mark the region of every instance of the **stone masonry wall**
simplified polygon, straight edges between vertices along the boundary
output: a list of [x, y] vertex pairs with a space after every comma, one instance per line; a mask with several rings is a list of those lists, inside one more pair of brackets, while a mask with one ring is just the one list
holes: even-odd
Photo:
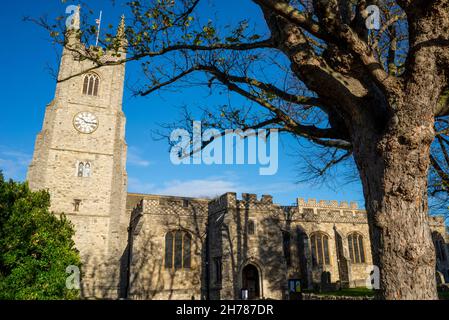
[[[227, 193], [209, 204], [210, 247], [211, 285], [211, 299], [239, 299], [243, 281], [242, 271], [245, 266], [250, 265], [257, 267], [259, 279], [259, 298], [282, 299], [287, 285], [286, 277], [287, 271], [284, 256], [282, 250], [282, 238], [279, 211], [273, 209], [272, 199], [268, 196], [259, 201], [254, 194], [242, 194], [242, 200], [238, 200], [235, 193]], [[216, 280], [216, 259], [221, 260], [222, 270], [222, 277], [221, 281]], [[250, 235], [248, 228], [249, 221], [254, 222], [254, 233]]]
[[[207, 206], [208, 200], [195, 199], [179, 197], [149, 196], [130, 194], [127, 201], [136, 202], [136, 199], [141, 199], [140, 217], [136, 218], [132, 225], [132, 255], [130, 269], [129, 298], [136, 299], [201, 299], [201, 283], [204, 270], [202, 258], [204, 249], [206, 218], [207, 220]], [[167, 232], [182, 230], [187, 232], [192, 236], [191, 257], [191, 267], [187, 269], [166, 269], [164, 261], [165, 237]]]
[[[132, 252], [130, 298], [149, 299], [188, 299], [192, 298], [229, 299], [240, 299], [244, 284], [243, 269], [250, 264], [257, 269], [259, 280], [259, 298], [283, 299], [287, 297], [288, 279], [301, 279], [303, 287], [325, 289], [322, 277], [323, 272], [330, 272], [329, 289], [337, 289], [345, 284], [349, 287], [364, 287], [372, 266], [372, 258], [366, 212], [357, 208], [357, 203], [331, 202], [298, 199], [298, 205], [287, 207], [274, 204], [271, 196], [264, 195], [260, 200], [253, 194], [243, 194], [239, 200], [235, 193], [227, 193], [212, 200], [176, 197], [129, 194], [128, 199], [128, 212], [137, 206], [138, 212], [132, 218]], [[192, 267], [188, 270], [166, 270], [164, 266], [165, 234], [171, 230], [186, 230], [196, 238], [192, 255]], [[310, 238], [318, 231], [328, 236], [329, 264], [319, 266], [312, 263]], [[348, 236], [354, 233], [362, 236], [365, 259], [364, 263], [352, 263], [349, 254]], [[432, 228], [441, 232], [444, 228], [444, 222], [432, 217]], [[249, 232], [249, 222], [254, 223], [254, 234]], [[189, 203], [188, 208], [182, 204], [187, 199]]]
[[[321, 201], [317, 202], [313, 199], [306, 201], [303, 199], [299, 198], [296, 212], [289, 218], [293, 229], [301, 229], [306, 235], [309, 241], [312, 234], [319, 232], [326, 234], [329, 238], [329, 246], [330, 264], [320, 267], [312, 265], [311, 254], [308, 255], [309, 280], [310, 284], [321, 282], [321, 275], [323, 271], [330, 272], [331, 278], [331, 282], [341, 281], [340, 277], [339, 258], [337, 254], [337, 237], [340, 236], [343, 249], [343, 260], [348, 261], [349, 281], [350, 287], [359, 286], [365, 286], [365, 281], [368, 276], [371, 269], [372, 262], [372, 258], [368, 226], [366, 212], [358, 209], [356, 203], [349, 204], [345, 202], [338, 203], [337, 201]], [[350, 264], [350, 257], [348, 245], [348, 236], [354, 232], [358, 234], [362, 235], [365, 258], [365, 263]], [[310, 250], [310, 243], [307, 243], [308, 250]]]

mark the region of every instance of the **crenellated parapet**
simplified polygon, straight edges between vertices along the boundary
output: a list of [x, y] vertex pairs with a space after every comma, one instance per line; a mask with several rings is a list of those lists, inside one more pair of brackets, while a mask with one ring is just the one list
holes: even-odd
[[[263, 195], [259, 198], [254, 194], [244, 193], [239, 197], [234, 192], [229, 192], [213, 199], [192, 198], [172, 196], [128, 194], [128, 210], [140, 211], [142, 214], [178, 216], [218, 216], [231, 210], [237, 210], [242, 212], [246, 210], [258, 214], [276, 216], [286, 220], [322, 223], [342, 223], [367, 224], [367, 215], [365, 210], [358, 209], [357, 203], [353, 202], [349, 203], [344, 201], [340, 202], [334, 200], [329, 201], [310, 199], [306, 202], [303, 198], [298, 198], [297, 205], [285, 206], [273, 203], [273, 199], [271, 195]], [[439, 226], [444, 225], [440, 218], [432, 218], [432, 223]]]
[[128, 44], [125, 31], [125, 17], [123, 14], [119, 24], [117, 27], [116, 35], [114, 39], [116, 42], [113, 49], [104, 51], [102, 47], [98, 46], [89, 46], [87, 49], [81, 41], [82, 36], [80, 11], [82, 6], [78, 5], [78, 9], [74, 12], [71, 25], [67, 29], [65, 35], [65, 49], [75, 54], [94, 58], [91, 54], [98, 54], [95, 58], [99, 57], [100, 63], [115, 62], [125, 58], [126, 50]]
[[[117, 106], [116, 111], [121, 114], [121, 104], [123, 93], [123, 87], [125, 72], [125, 66], [127, 42], [125, 32], [125, 22], [123, 17], [117, 28], [116, 36], [113, 39], [113, 44], [110, 48], [106, 48], [96, 45], [89, 46], [82, 41], [82, 35], [83, 31], [80, 19], [80, 6], [73, 15], [72, 23], [65, 33], [64, 45], [61, 60], [58, 76], [58, 81], [55, 95], [55, 99], [59, 101], [65, 101], [73, 103], [104, 107], [112, 105]], [[88, 94], [89, 81], [84, 80], [88, 77], [96, 76], [95, 89]]]
[[243, 193], [239, 199], [235, 193], [226, 193], [214, 199], [209, 202], [209, 215], [220, 213], [229, 209], [248, 210], [262, 214], [269, 214], [283, 217], [289, 220], [344, 223], [367, 223], [367, 218], [366, 211], [359, 209], [356, 202], [349, 202], [343, 201], [339, 202], [335, 200], [330, 201], [310, 199], [306, 201], [302, 198], [298, 198], [296, 205], [290, 206], [284, 206], [273, 203], [273, 199], [271, 195], [263, 195], [259, 199], [256, 194]]
[[220, 212], [230, 207], [235, 207], [236, 199], [236, 193], [229, 192], [210, 200], [210, 201], [208, 205], [209, 213], [210, 214], [212, 214], [216, 212]]
[[321, 200], [317, 201], [317, 200], [313, 198], [305, 200], [304, 198], [299, 198], [298, 197], [297, 202], [298, 207], [324, 208], [331, 208], [346, 209], [357, 210], [358, 206], [357, 202], [350, 202], [349, 205], [347, 201], [343, 201], [339, 202], [336, 200], [331, 200], [329, 201], [325, 200]]
[[299, 208], [299, 214], [293, 217], [294, 220], [321, 223], [319, 222], [338, 223], [358, 223], [365, 224], [368, 222], [366, 212], [361, 210], [352, 210], [334, 209], [324, 208], [320, 209], [304, 208]]
[[247, 210], [262, 211], [270, 212], [279, 211], [280, 207], [279, 205], [273, 203], [273, 197], [270, 195], [263, 195], [258, 199], [257, 195], [248, 193], [242, 193], [239, 198], [236, 193], [231, 192], [222, 195], [210, 201], [209, 206], [209, 214], [212, 214], [216, 212], [220, 212], [224, 210], [231, 209]]
[[358, 208], [358, 204], [356, 202], [352, 202], [332, 200], [328, 201], [322, 200], [310, 199], [306, 200], [302, 198], [297, 198], [298, 214], [292, 218], [299, 221], [317, 222], [318, 223], [322, 222], [339, 223], [367, 223], [367, 216], [366, 211]]
[[140, 210], [141, 214], [180, 216], [207, 216], [209, 199], [203, 199], [186, 197], [168, 196], [152, 195], [132, 194], [128, 194], [128, 202], [138, 203], [133, 210]]

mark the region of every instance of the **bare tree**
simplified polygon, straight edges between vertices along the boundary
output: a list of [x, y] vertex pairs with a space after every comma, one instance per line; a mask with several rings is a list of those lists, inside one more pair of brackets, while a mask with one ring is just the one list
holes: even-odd
[[[136, 94], [143, 96], [170, 86], [187, 84], [206, 85], [213, 90], [227, 90], [244, 97], [250, 102], [246, 108], [236, 108], [228, 105], [205, 111], [205, 123], [220, 128], [273, 128], [306, 139], [322, 147], [329, 148], [329, 166], [350, 158], [354, 160], [362, 182], [369, 220], [374, 262], [381, 270], [381, 297], [387, 299], [436, 299], [435, 256], [428, 222], [428, 177], [431, 161], [436, 173], [446, 151], [447, 133], [437, 135], [442, 153], [435, 157], [429, 156], [436, 133], [436, 121], [446, 121], [449, 114], [449, 0], [253, 0], [254, 11], [248, 13], [248, 19], [232, 27], [218, 26], [218, 22], [205, 19], [197, 12], [202, 0], [162, 0], [157, 1], [132, 1], [128, 3], [132, 14], [126, 29], [127, 55], [121, 62], [140, 61], [147, 82], [136, 89]], [[109, 64], [100, 58], [103, 51], [96, 47], [80, 50], [78, 46], [67, 45], [62, 32], [56, 32], [55, 28], [41, 19], [39, 23], [50, 30], [55, 39], [83, 58], [92, 60], [94, 68]], [[124, 29], [116, 35], [108, 34], [103, 39], [103, 45], [120, 55], [124, 45]], [[266, 31], [259, 34], [251, 26], [250, 17], [261, 14], [266, 23]], [[369, 22], [378, 7], [381, 23], [379, 30], [371, 30]], [[80, 33], [80, 39], [87, 39], [93, 32]]]

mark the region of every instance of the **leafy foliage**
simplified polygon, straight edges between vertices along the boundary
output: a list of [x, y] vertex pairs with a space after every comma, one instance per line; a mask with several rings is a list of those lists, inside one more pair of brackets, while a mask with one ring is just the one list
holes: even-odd
[[5, 181], [0, 171], [0, 299], [75, 299], [79, 297], [79, 290], [67, 290], [66, 285], [66, 279], [68, 275], [65, 270], [67, 266], [72, 265], [80, 266], [80, 260], [72, 238], [74, 232], [73, 227], [63, 214], [59, 218], [49, 211], [50, 197], [47, 191], [32, 192], [26, 183], [20, 183], [12, 181]]

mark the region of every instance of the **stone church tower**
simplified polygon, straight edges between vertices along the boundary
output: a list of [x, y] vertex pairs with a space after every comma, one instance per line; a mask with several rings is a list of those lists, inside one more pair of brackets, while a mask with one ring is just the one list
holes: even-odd
[[[80, 11], [75, 14], [72, 24], [66, 34], [67, 43], [63, 51], [54, 100], [46, 107], [45, 117], [42, 130], [37, 136], [34, 154], [27, 178], [32, 190], [47, 189], [51, 196], [51, 210], [56, 213], [65, 213], [75, 226], [75, 242], [83, 261], [81, 283], [82, 295], [86, 297], [115, 297], [119, 295], [120, 265], [126, 244], [126, 230], [128, 222], [125, 213], [127, 185], [125, 129], [125, 117], [122, 111], [122, 100], [125, 71], [125, 65], [106, 66], [88, 71], [94, 66], [91, 61], [79, 58], [79, 53], [86, 49], [79, 40]], [[123, 51], [119, 57], [106, 51], [104, 61], [114, 61], [126, 57]], [[123, 17], [117, 32], [117, 37], [125, 43]]]

